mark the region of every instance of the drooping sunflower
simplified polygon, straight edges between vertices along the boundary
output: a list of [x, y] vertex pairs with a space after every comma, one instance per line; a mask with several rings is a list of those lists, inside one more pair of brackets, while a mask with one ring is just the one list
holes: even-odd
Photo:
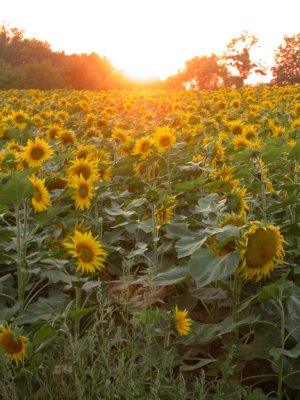
[[0, 344], [4, 351], [13, 362], [17, 365], [22, 361], [24, 356], [26, 356], [26, 343], [28, 340], [28, 338], [24, 336], [19, 336], [21, 335], [16, 336], [12, 329], [7, 325], [6, 326], [0, 325]]
[[34, 188], [33, 196], [31, 201], [32, 205], [34, 208], [35, 212], [41, 212], [46, 210], [51, 204], [50, 196], [48, 191], [44, 185], [45, 181], [45, 179], [40, 179], [34, 176], [30, 176], [29, 180], [32, 184]]
[[247, 203], [247, 202], [250, 198], [247, 193], [247, 189], [243, 186], [244, 187], [235, 187], [227, 194], [226, 199], [226, 204], [229, 212], [232, 213], [246, 213], [249, 211], [249, 207]]
[[27, 145], [23, 147], [21, 156], [23, 160], [27, 161], [28, 165], [30, 168], [35, 167], [40, 167], [43, 163], [45, 161], [49, 159], [53, 153], [51, 146], [49, 146], [47, 142], [43, 139], [36, 137], [34, 141], [28, 138]]
[[77, 209], [81, 210], [88, 209], [91, 207], [91, 198], [92, 200], [94, 190], [92, 182], [88, 180], [85, 180], [83, 176], [81, 174], [79, 177], [76, 175], [71, 178], [69, 183], [68, 186], [74, 189], [75, 189], [73, 196], [72, 196], [75, 201], [75, 205]]
[[181, 335], [188, 335], [191, 331], [191, 326], [192, 322], [190, 318], [187, 317], [188, 312], [186, 309], [181, 311], [181, 309], [180, 311], [176, 305], [175, 310], [175, 320], [176, 328], [177, 332]]
[[133, 150], [133, 154], [135, 155], [139, 155], [142, 159], [146, 159], [147, 158], [151, 155], [152, 151], [152, 146], [154, 142], [153, 139], [147, 136], [144, 136], [136, 140]]
[[84, 273], [93, 273], [97, 270], [102, 271], [105, 267], [103, 263], [107, 255], [107, 253], [103, 247], [102, 243], [100, 241], [93, 237], [91, 232], [82, 233], [75, 229], [74, 235], [69, 237], [69, 241], [65, 241], [64, 245], [68, 250], [69, 253], [76, 259], [77, 259], [76, 266], [77, 271]]
[[157, 224], [160, 225], [164, 224], [170, 221], [173, 216], [173, 212], [175, 205], [175, 196], [170, 196], [163, 201], [160, 207], [156, 210], [156, 214]]
[[159, 152], [162, 153], [171, 147], [176, 141], [176, 137], [173, 130], [169, 127], [167, 126], [163, 127], [157, 127], [154, 133], [154, 138], [155, 144]]
[[265, 225], [257, 221], [253, 221], [245, 234], [245, 239], [241, 242], [242, 248], [241, 253], [241, 263], [237, 271], [240, 276], [247, 280], [250, 279], [254, 279], [258, 281], [270, 276], [271, 272], [274, 270], [275, 266], [282, 263], [285, 252], [283, 248], [283, 244], [285, 241], [278, 227], [271, 225]]

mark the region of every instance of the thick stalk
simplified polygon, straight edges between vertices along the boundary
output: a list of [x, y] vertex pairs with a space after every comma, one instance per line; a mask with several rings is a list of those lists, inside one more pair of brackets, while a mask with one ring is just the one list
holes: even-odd
[[[76, 286], [75, 289], [75, 306], [76, 310], [80, 310], [81, 308], [81, 302], [82, 298], [81, 287]], [[75, 320], [75, 341], [77, 344], [80, 334], [80, 316], [77, 316]], [[76, 272], [76, 276], [78, 281], [79, 281], [81, 277], [79, 272]]]
[[158, 233], [156, 217], [156, 209], [154, 201], [151, 205], [152, 217], [152, 223], [153, 229], [152, 227], [153, 245], [153, 253], [154, 265], [153, 272], [156, 273], [158, 268], [158, 255], [157, 251], [158, 237]]
[[259, 165], [261, 184], [261, 194], [262, 206], [263, 220], [266, 221], [266, 187], [264, 177], [264, 173], [262, 165], [260, 160], [257, 156], [258, 165]]
[[17, 253], [17, 276], [18, 296], [18, 300], [23, 307], [24, 304], [24, 284], [23, 280], [24, 280], [22, 268], [23, 260], [22, 242], [21, 221], [19, 205], [18, 205], [16, 206], [15, 207], [16, 225]]
[[[281, 296], [278, 302], [278, 304], [280, 312], [281, 323], [280, 324], [280, 333], [281, 349], [284, 349], [285, 343], [285, 315], [281, 300], [282, 298]], [[284, 360], [283, 355], [280, 355], [280, 358], [278, 364], [278, 375], [277, 396], [277, 400], [281, 400], [282, 398], [283, 375], [283, 366]]]

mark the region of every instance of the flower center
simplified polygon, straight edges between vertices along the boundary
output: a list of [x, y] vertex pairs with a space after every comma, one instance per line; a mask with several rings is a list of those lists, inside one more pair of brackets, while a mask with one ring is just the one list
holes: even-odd
[[82, 184], [79, 189], [78, 191], [79, 195], [81, 198], [85, 198], [87, 197], [89, 192], [88, 190], [88, 186], [84, 184]]
[[89, 263], [93, 261], [94, 255], [90, 248], [84, 245], [80, 245], [79, 247], [78, 245], [78, 250], [79, 256], [82, 261], [86, 263]]
[[149, 149], [149, 144], [145, 142], [146, 143], [142, 143], [141, 148], [141, 152], [147, 152]]
[[34, 147], [31, 151], [31, 158], [34, 160], [41, 160], [39, 159], [43, 158], [44, 154], [44, 150], [40, 147]]
[[248, 267], [251, 268], [261, 268], [272, 260], [276, 255], [278, 247], [276, 238], [276, 234], [271, 231], [266, 231], [263, 229], [259, 229], [250, 235], [248, 240], [247, 249], [245, 255]]
[[5, 352], [9, 354], [15, 354], [21, 351], [22, 349], [22, 344], [19, 338], [17, 340], [14, 340], [14, 337], [10, 334], [5, 336], [4, 337], [1, 342], [1, 344], [3, 347]]
[[24, 121], [24, 116], [22, 115], [16, 115], [15, 118], [15, 122], [19, 123], [23, 123]]
[[35, 188], [33, 194], [34, 199], [38, 202], [40, 202], [42, 199], [42, 195], [39, 189]]
[[161, 140], [161, 146], [166, 147], [170, 145], [170, 138], [168, 137], [163, 137]]
[[86, 166], [80, 166], [76, 169], [76, 173], [79, 177], [81, 173], [85, 180], [88, 180], [89, 176], [90, 178], [91, 173], [90, 169]]
[[242, 130], [241, 126], [235, 126], [233, 129], [233, 134], [238, 135], [242, 134]]

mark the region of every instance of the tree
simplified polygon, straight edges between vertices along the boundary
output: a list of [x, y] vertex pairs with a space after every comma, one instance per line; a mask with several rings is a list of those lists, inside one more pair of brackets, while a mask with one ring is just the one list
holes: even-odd
[[258, 39], [253, 35], [246, 31], [243, 31], [241, 35], [237, 38], [232, 39], [227, 46], [227, 50], [222, 57], [226, 65], [232, 68], [237, 74], [232, 75], [227, 83], [230, 85], [230, 83], [237, 87], [240, 87], [244, 85], [244, 81], [248, 78], [251, 73], [252, 72], [263, 75], [265, 75], [265, 69], [260, 62], [255, 62], [251, 60], [250, 53], [254, 46], [258, 43]]
[[218, 58], [214, 53], [210, 56], [205, 56], [199, 57], [197, 56], [185, 62], [185, 67], [183, 71], [183, 78], [185, 83], [189, 86], [195, 89], [215, 89], [219, 87], [223, 82], [224, 75], [226, 74], [226, 67], [218, 64]]
[[272, 73], [274, 78], [272, 79], [271, 83], [279, 85], [293, 84], [300, 83], [300, 32], [290, 37], [284, 36], [285, 43], [280, 45], [275, 52], [275, 66], [271, 68]]

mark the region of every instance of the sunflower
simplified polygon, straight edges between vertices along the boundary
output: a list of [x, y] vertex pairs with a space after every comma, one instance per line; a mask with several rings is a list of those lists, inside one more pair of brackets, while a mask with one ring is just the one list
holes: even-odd
[[166, 126], [164, 127], [159, 127], [155, 130], [154, 135], [155, 139], [155, 144], [159, 152], [162, 153], [168, 149], [176, 142], [176, 138], [174, 133], [172, 129]]
[[[209, 239], [208, 244], [208, 248], [212, 250], [216, 254], [219, 256], [223, 256], [228, 254], [236, 249], [236, 241], [232, 240], [227, 243], [222, 247], [219, 246], [216, 235], [214, 235], [210, 238]], [[225, 226], [232, 225], [232, 226], [241, 227], [247, 223], [246, 217], [244, 213], [239, 213], [241, 214], [228, 214], [222, 217], [222, 218], [217, 225], [217, 226], [221, 228]]]
[[57, 134], [57, 138], [63, 146], [67, 145], [68, 144], [75, 144], [77, 140], [75, 133], [68, 129], [63, 129]]
[[53, 124], [48, 126], [46, 131], [47, 139], [50, 140], [56, 139], [58, 135], [59, 135], [62, 130], [61, 126], [60, 126], [57, 124]]
[[91, 205], [91, 200], [93, 196], [93, 191], [94, 189], [91, 182], [87, 180], [86, 181], [82, 175], [78, 176], [76, 175], [72, 177], [68, 186], [74, 189], [75, 189], [73, 196], [75, 200], [75, 204], [76, 208], [80, 210], [89, 209]]
[[30, 176], [29, 180], [32, 184], [34, 188], [32, 200], [31, 201], [34, 208], [35, 212], [40, 212], [45, 211], [50, 205], [51, 207], [51, 202], [48, 190], [44, 187], [45, 179], [40, 179], [34, 176]]
[[0, 325], [0, 344], [4, 351], [12, 361], [14, 361], [17, 366], [21, 362], [24, 356], [26, 356], [26, 343], [28, 340], [28, 338], [24, 336], [16, 336], [12, 329], [11, 330], [7, 324], [5, 328], [3, 325]]
[[44, 161], [48, 160], [51, 156], [53, 154], [53, 150], [52, 149], [44, 139], [39, 139], [41, 138], [36, 137], [34, 141], [28, 138], [27, 145], [23, 147], [21, 156], [23, 160], [27, 161], [28, 165], [30, 168], [35, 167], [40, 167]]
[[86, 115], [84, 122], [86, 122], [86, 124], [90, 126], [94, 124], [92, 123], [94, 123], [96, 118], [94, 114], [90, 113]]
[[133, 154], [135, 155], [139, 155], [142, 159], [146, 159], [147, 158], [151, 155], [152, 151], [152, 146], [154, 142], [152, 138], [145, 136], [136, 140], [133, 150]]
[[176, 328], [177, 332], [181, 335], [187, 335], [189, 334], [191, 330], [191, 326], [192, 322], [190, 318], [187, 318], [188, 311], [186, 309], [182, 311], [179, 310], [177, 306], [175, 308], [175, 320]]
[[128, 145], [131, 139], [130, 136], [130, 132], [124, 130], [120, 128], [114, 127], [112, 133], [113, 131], [112, 139], [116, 141], [116, 143], [124, 145]]
[[283, 248], [283, 244], [285, 241], [278, 227], [271, 225], [265, 225], [257, 221], [253, 221], [245, 234], [245, 238], [242, 243], [241, 258], [242, 261], [236, 272], [245, 279], [254, 279], [257, 281], [261, 280], [270, 275], [276, 265], [282, 263], [285, 252]]
[[77, 259], [76, 266], [77, 271], [79, 271], [83, 273], [88, 272], [93, 273], [97, 270], [101, 271], [105, 268], [103, 263], [108, 253], [104, 249], [102, 243], [96, 239], [92, 236], [91, 232], [82, 233], [75, 229], [74, 235], [69, 238], [70, 242], [66, 241], [65, 240], [64, 245], [68, 250], [68, 251], [73, 257]]
[[93, 182], [97, 180], [98, 180], [99, 176], [95, 162], [90, 161], [83, 159], [76, 159], [70, 162], [73, 164], [69, 167], [68, 174], [71, 176], [76, 176], [80, 177], [81, 174], [85, 180], [89, 180]]
[[175, 202], [175, 196], [171, 196], [164, 200], [161, 205], [156, 211], [157, 224], [160, 225], [164, 224], [170, 221], [173, 216], [173, 212], [175, 205], [174, 200]]
[[80, 144], [77, 146], [76, 153], [76, 157], [79, 159], [87, 159], [91, 153], [92, 153], [95, 151], [93, 146], [89, 144]]
[[10, 117], [11, 120], [14, 126], [20, 129], [21, 129], [25, 128], [26, 124], [26, 119], [28, 119], [28, 115], [23, 112], [22, 110], [17, 110], [19, 111], [15, 111]]
[[253, 143], [244, 137], [242, 136], [235, 136], [232, 141], [233, 146], [235, 150], [242, 148], [251, 148], [253, 147]]
[[250, 199], [250, 198], [247, 193], [247, 189], [243, 186], [244, 187], [234, 187], [227, 195], [226, 201], [227, 207], [229, 212], [246, 213], [249, 211], [249, 207], [246, 201]]
[[244, 131], [245, 127], [244, 123], [241, 121], [239, 120], [229, 121], [228, 125], [231, 131], [234, 135], [242, 135]]

